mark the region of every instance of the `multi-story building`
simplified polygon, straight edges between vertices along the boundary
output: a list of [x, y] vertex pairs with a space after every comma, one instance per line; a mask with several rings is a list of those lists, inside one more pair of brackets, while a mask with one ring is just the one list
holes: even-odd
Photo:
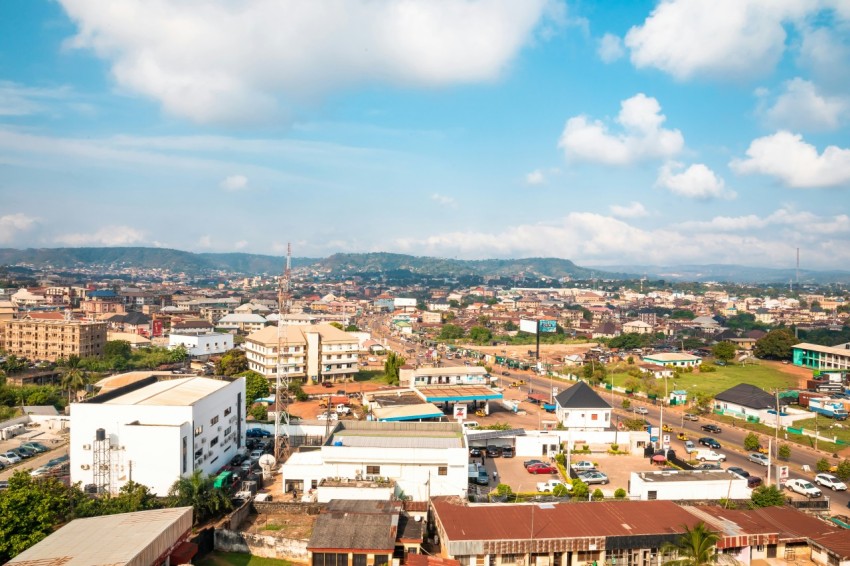
[[71, 320], [37, 320], [27, 317], [22, 319], [3, 321], [2, 346], [7, 353], [33, 360], [55, 361], [60, 358], [67, 358], [72, 355], [83, 357], [101, 356], [105, 347], [108, 323]]
[[169, 348], [173, 349], [179, 346], [185, 347], [189, 356], [196, 358], [205, 358], [211, 355], [222, 354], [230, 350], [234, 347], [233, 335], [225, 333], [185, 334], [172, 333], [169, 336]]
[[82, 301], [81, 306], [83, 312], [93, 315], [112, 313], [121, 313], [125, 312], [124, 303], [123, 298], [110, 289], [103, 289], [89, 292], [85, 300]]
[[267, 327], [251, 334], [246, 338], [245, 347], [249, 368], [270, 378], [277, 376], [278, 360], [278, 345], [283, 348], [282, 366], [285, 373], [292, 378], [315, 382], [335, 382], [353, 378], [359, 369], [358, 359], [359, 345], [357, 337], [328, 324], [285, 326], [279, 332], [277, 327]]
[[173, 379], [152, 375], [81, 402], [71, 404], [71, 436], [70, 440], [71, 482], [97, 486], [97, 490], [115, 493], [130, 480], [147, 486], [158, 495], [165, 495], [176, 480], [192, 474], [197, 468], [208, 475], [216, 472], [229, 461], [244, 444], [245, 424], [245, 379], [240, 377], [235, 380], [187, 377]]

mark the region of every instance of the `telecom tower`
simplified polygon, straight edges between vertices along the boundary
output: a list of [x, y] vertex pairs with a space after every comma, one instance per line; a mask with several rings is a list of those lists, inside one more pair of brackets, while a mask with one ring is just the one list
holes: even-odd
[[[278, 346], [278, 361], [276, 375], [275, 400], [275, 459], [279, 462], [288, 455], [289, 447], [289, 380], [284, 357], [285, 350], [287, 346], [286, 331], [284, 324], [284, 316], [290, 314], [291, 300], [291, 244], [287, 244], [287, 255], [285, 269], [279, 282], [278, 291], [278, 297], [279, 315], [277, 328]], [[285, 425], [285, 434], [281, 435], [281, 422], [282, 414]]]

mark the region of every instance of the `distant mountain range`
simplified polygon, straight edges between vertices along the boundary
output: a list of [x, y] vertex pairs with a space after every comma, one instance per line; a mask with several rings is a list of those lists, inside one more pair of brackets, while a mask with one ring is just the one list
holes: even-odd
[[[463, 260], [384, 253], [339, 253], [326, 258], [292, 258], [293, 267], [309, 267], [336, 275], [364, 273], [386, 273], [406, 271], [417, 274], [440, 277], [479, 276], [511, 277], [515, 276], [584, 279], [635, 279], [643, 276], [671, 281], [717, 281], [785, 284], [796, 279], [795, 269], [754, 268], [735, 265], [642, 266], [638, 265], [608, 266], [593, 269], [577, 266], [570, 260], [554, 258]], [[35, 268], [50, 268], [58, 270], [83, 267], [156, 269], [160, 268], [197, 275], [220, 271], [249, 275], [274, 274], [282, 272], [285, 257], [242, 253], [196, 253], [164, 248], [128, 247], [89, 248], [0, 249], [0, 265], [26, 265]], [[850, 272], [800, 270], [799, 283], [850, 283]]]

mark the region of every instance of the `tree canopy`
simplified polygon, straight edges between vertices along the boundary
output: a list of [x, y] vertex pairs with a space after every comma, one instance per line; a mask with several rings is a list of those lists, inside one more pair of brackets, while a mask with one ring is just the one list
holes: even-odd
[[717, 359], [727, 362], [733, 359], [737, 351], [736, 346], [732, 342], [726, 341], [722, 341], [713, 346], [712, 353]]
[[716, 545], [719, 540], [719, 535], [708, 528], [703, 522], [699, 522], [692, 528], [684, 526], [685, 531], [674, 542], [665, 544], [662, 548], [662, 553], [671, 554], [676, 558], [664, 561], [663, 566], [704, 566], [719, 563], [721, 555], [717, 551]]
[[226, 376], [233, 376], [249, 370], [249, 366], [245, 351], [240, 349], [232, 349], [222, 355], [215, 365], [216, 374]]
[[755, 343], [754, 352], [759, 358], [781, 360], [790, 360], [792, 355], [792, 347], [799, 342], [791, 330], [787, 328], [779, 328], [771, 331]]

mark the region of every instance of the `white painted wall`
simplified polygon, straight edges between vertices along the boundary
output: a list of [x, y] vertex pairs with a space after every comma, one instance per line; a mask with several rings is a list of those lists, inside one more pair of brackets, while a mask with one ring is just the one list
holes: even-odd
[[182, 334], [171, 334], [169, 337], [169, 348], [173, 349], [181, 345], [186, 348], [190, 356], [195, 357], [217, 354], [221, 354], [229, 350], [233, 349], [233, 334], [211, 333], [209, 334], [192, 335]]
[[[663, 500], [699, 500], [729, 498], [734, 499], [750, 499], [751, 491], [747, 486], [747, 479], [738, 478], [724, 471], [717, 472], [705, 472], [706, 479], [698, 482], [692, 481], [649, 481], [653, 474], [647, 471], [642, 478], [642, 472], [631, 472], [629, 483], [629, 497], [648, 501], [650, 491], [656, 491], [656, 499]], [[675, 473], [671, 474], [675, 477]]]

